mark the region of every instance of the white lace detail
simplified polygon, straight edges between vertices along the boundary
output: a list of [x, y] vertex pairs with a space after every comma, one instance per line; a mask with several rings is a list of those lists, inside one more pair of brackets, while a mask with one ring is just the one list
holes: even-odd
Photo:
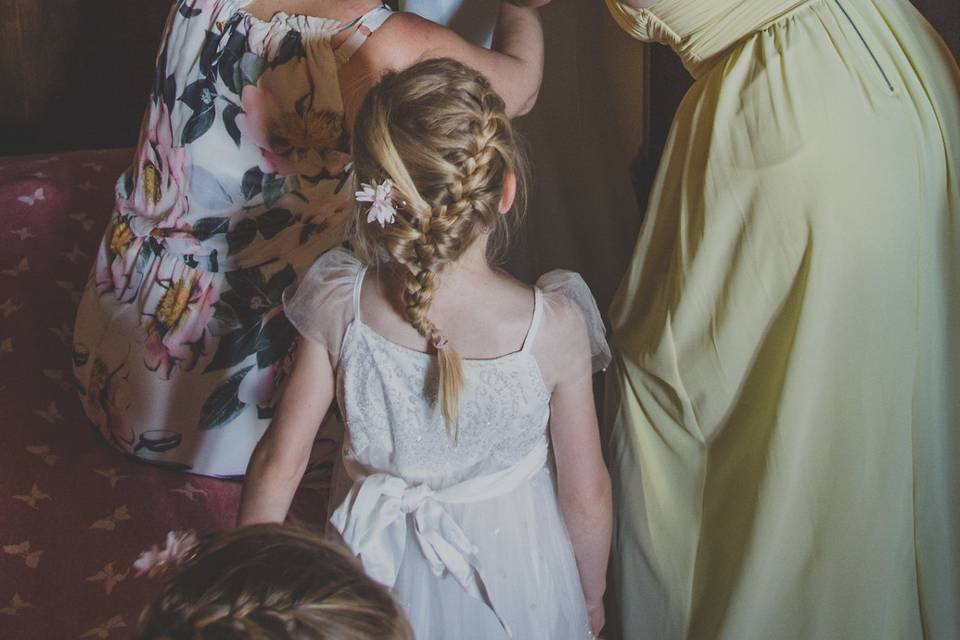
[[462, 400], [457, 442], [452, 442], [447, 434], [439, 409], [435, 404], [437, 378], [435, 358], [391, 342], [360, 322], [354, 320], [345, 339], [338, 381], [338, 397], [348, 429], [351, 454], [365, 465], [401, 476], [411, 482], [426, 483], [437, 489], [481, 473], [488, 473], [509, 467], [547, 437], [550, 395], [543, 382], [538, 364], [529, 353], [519, 352], [491, 360], [468, 360], [464, 362], [466, 384]]

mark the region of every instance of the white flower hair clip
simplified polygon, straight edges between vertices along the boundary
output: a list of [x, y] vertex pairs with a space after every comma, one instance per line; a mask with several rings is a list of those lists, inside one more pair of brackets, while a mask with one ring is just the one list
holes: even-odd
[[142, 552], [133, 565], [137, 577], [146, 573], [149, 577], [164, 574], [170, 567], [182, 564], [189, 554], [198, 544], [197, 535], [192, 531], [181, 532], [173, 531], [167, 533], [165, 548], [161, 549], [154, 545], [150, 550]]
[[379, 185], [375, 179], [371, 184], [361, 183], [361, 190], [355, 193], [356, 201], [361, 202], [371, 203], [367, 218], [368, 223], [378, 222], [382, 228], [395, 221], [397, 212], [393, 199], [394, 184], [389, 178]]

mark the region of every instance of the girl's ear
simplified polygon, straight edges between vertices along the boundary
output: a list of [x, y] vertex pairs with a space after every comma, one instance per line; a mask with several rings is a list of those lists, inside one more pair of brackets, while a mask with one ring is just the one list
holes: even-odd
[[503, 186], [498, 211], [502, 214], [508, 213], [513, 205], [517, 192], [517, 180], [516, 176], [513, 172], [509, 172], [504, 177]]

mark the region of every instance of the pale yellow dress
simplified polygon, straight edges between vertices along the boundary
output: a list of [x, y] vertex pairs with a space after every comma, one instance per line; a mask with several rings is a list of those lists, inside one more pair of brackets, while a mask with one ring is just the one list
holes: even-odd
[[631, 267], [611, 309], [619, 372], [610, 378], [619, 403], [610, 444], [617, 510], [613, 585], [627, 639], [721, 638], [734, 640], [960, 638], [960, 72], [945, 45], [907, 0], [663, 0], [642, 13], [607, 0], [616, 20], [636, 37], [672, 45], [696, 79], [675, 118]]

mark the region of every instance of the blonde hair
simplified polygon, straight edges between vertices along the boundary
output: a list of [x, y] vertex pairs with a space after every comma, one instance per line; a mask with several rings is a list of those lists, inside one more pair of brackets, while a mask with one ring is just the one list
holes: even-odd
[[399, 607], [386, 590], [364, 574], [354, 559], [312, 533], [276, 524], [246, 527], [212, 537], [202, 542], [141, 615], [139, 640], [413, 640]]
[[437, 350], [439, 403], [450, 437], [456, 438], [456, 424], [464, 381], [461, 358], [428, 316], [444, 267], [458, 259], [480, 236], [494, 232], [503, 218], [499, 209], [507, 174], [517, 175], [517, 202], [524, 202], [522, 161], [503, 101], [481, 74], [451, 59], [432, 59], [387, 75], [368, 93], [357, 114], [353, 132], [353, 160], [358, 183], [392, 181], [398, 211], [395, 221], [384, 226], [366, 221], [365, 211], [358, 209], [350, 237], [357, 252], [369, 264], [397, 263], [401, 268], [402, 296], [405, 318]]

